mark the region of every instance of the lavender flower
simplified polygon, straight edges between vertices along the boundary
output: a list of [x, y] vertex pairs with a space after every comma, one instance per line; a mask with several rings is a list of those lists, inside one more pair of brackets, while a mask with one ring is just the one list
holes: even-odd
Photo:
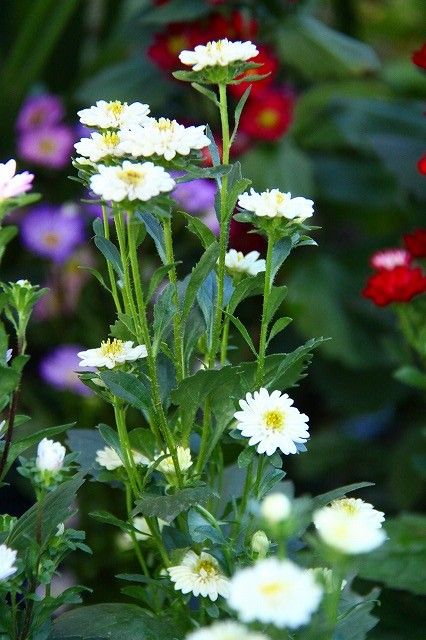
[[24, 103], [18, 115], [16, 126], [19, 132], [25, 132], [30, 130], [46, 128], [59, 123], [63, 118], [65, 114], [62, 101], [57, 96], [46, 94], [30, 97]]
[[21, 236], [24, 246], [29, 250], [37, 255], [48, 258], [57, 263], [63, 263], [73, 252], [75, 248], [85, 240], [84, 224], [75, 205], [64, 205], [60, 207], [49, 205], [38, 205], [27, 212], [21, 223]]
[[[42, 379], [47, 383], [57, 389], [62, 390], [67, 390], [82, 395], [91, 395], [91, 391], [79, 380], [76, 370], [83, 371], [79, 365], [79, 360], [77, 353], [84, 349], [80, 345], [68, 344], [64, 344], [56, 347], [47, 353], [41, 361], [39, 365], [39, 372]], [[87, 368], [84, 370], [89, 371], [94, 369]]]
[[66, 125], [60, 124], [54, 126], [28, 130], [22, 133], [18, 141], [18, 147], [19, 155], [26, 160], [45, 167], [55, 169], [60, 169], [69, 164], [75, 138], [75, 134], [72, 128]]
[[219, 232], [219, 224], [216, 216], [214, 207], [217, 188], [215, 182], [211, 180], [202, 178], [188, 182], [178, 183], [172, 193], [173, 198], [187, 212], [198, 215], [217, 236]]

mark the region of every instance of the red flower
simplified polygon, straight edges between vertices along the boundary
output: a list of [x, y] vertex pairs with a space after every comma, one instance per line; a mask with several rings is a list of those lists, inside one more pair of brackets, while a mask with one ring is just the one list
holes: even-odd
[[273, 53], [268, 48], [261, 45], [258, 45], [259, 54], [250, 61], [263, 65], [262, 66], [248, 71], [238, 77], [240, 78], [247, 76], [271, 74], [262, 80], [251, 82], [245, 82], [235, 85], [229, 85], [229, 89], [232, 94], [237, 97], [240, 97], [251, 84], [252, 88], [249, 96], [256, 96], [265, 91], [265, 88], [271, 84], [276, 74], [279, 64], [277, 59]]
[[426, 43], [422, 45], [421, 49], [420, 49], [416, 51], [412, 54], [412, 62], [420, 68], [425, 69], [426, 69]]
[[426, 155], [424, 155], [418, 160], [417, 164], [417, 168], [420, 174], [425, 175], [426, 175]]
[[[243, 154], [250, 149], [252, 145], [251, 140], [247, 135], [242, 132], [238, 131], [233, 143], [231, 150], [231, 158], [236, 158]], [[201, 150], [201, 157], [203, 166], [210, 167], [213, 165], [210, 149], [208, 145]], [[222, 158], [222, 143], [220, 135], [221, 134], [215, 133], [214, 137], [218, 150], [220, 158]]]
[[148, 49], [148, 56], [161, 68], [165, 70], [175, 69], [181, 66], [178, 56], [181, 51], [185, 49], [192, 49], [198, 44], [205, 42], [204, 35], [197, 25], [193, 24], [188, 25], [177, 23], [173, 23], [168, 26], [165, 31], [155, 34], [154, 41]]
[[404, 243], [407, 249], [412, 256], [418, 258], [422, 258], [426, 257], [426, 229], [416, 229], [413, 233], [404, 235]]
[[210, 17], [205, 30], [207, 36], [205, 42], [226, 38], [233, 40], [252, 40], [256, 37], [258, 30], [258, 24], [256, 20], [245, 13], [238, 11], [233, 11], [229, 18], [222, 15], [215, 15]]
[[249, 99], [243, 111], [240, 122], [240, 130], [256, 139], [273, 141], [279, 139], [288, 129], [292, 121], [293, 115], [293, 110], [295, 101], [294, 94], [288, 90], [268, 89], [259, 95], [254, 96]]
[[254, 228], [252, 225], [239, 222], [232, 217], [230, 227], [229, 247], [246, 254], [254, 250], [259, 251], [261, 254], [266, 252], [266, 241], [264, 237], [257, 233], [250, 233]]
[[383, 269], [374, 274], [368, 279], [367, 284], [362, 293], [364, 297], [372, 299], [375, 304], [379, 306], [385, 306], [395, 302], [408, 302], [415, 296], [426, 292], [426, 276], [424, 276], [420, 268], [414, 268], [407, 266], [398, 266], [391, 270]]

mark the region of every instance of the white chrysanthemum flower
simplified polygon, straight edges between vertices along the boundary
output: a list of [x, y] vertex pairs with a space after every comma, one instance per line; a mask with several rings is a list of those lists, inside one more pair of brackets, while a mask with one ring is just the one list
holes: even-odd
[[370, 504], [358, 498], [345, 498], [334, 501], [329, 505], [314, 512], [313, 521], [322, 540], [330, 546], [346, 554], [355, 554], [368, 552], [380, 546], [386, 540], [386, 535], [382, 528], [382, 523], [384, 519], [384, 513], [377, 510]]
[[255, 45], [250, 41], [229, 41], [227, 38], [216, 41], [211, 41], [204, 45], [197, 45], [194, 50], [184, 50], [179, 54], [179, 58], [182, 63], [192, 67], [193, 71], [200, 71], [206, 67], [219, 66], [227, 66], [235, 62], [246, 61], [255, 57], [259, 54]]
[[111, 369], [128, 361], [134, 361], [147, 356], [147, 350], [145, 345], [138, 345], [133, 347], [133, 341], [123, 341], [118, 339], [108, 340], [102, 342], [100, 347], [80, 352], [76, 355], [82, 360], [79, 364], [80, 367], [105, 367]]
[[261, 516], [270, 524], [276, 524], [285, 520], [289, 517], [292, 507], [291, 502], [287, 496], [282, 493], [275, 492], [266, 496], [261, 503], [260, 510]]
[[267, 636], [262, 633], [252, 631], [240, 624], [231, 620], [222, 621], [216, 622], [210, 626], [199, 629], [190, 633], [186, 636], [186, 640], [269, 640], [268, 636]]
[[183, 591], [181, 593], [193, 593], [194, 596], [199, 596], [208, 597], [213, 601], [217, 600], [219, 594], [224, 597], [228, 597], [228, 590], [229, 580], [222, 572], [219, 564], [215, 558], [208, 553], [203, 552], [199, 555], [190, 550], [185, 555], [180, 565], [169, 567], [168, 571], [171, 581], [175, 583], [175, 590]]
[[10, 548], [3, 544], [0, 544], [0, 581], [6, 580], [16, 572], [17, 568], [14, 563], [15, 563], [17, 555], [17, 551]]
[[186, 127], [180, 124], [175, 120], [170, 120], [166, 118], [151, 119], [142, 127], [134, 127], [127, 131], [122, 132], [122, 143], [121, 147], [125, 152], [130, 154], [135, 157], [143, 156], [148, 157], [154, 154], [162, 156], [168, 161], [172, 160], [177, 154], [187, 156], [193, 150], [198, 150], [202, 149], [210, 144], [210, 140], [205, 134], [205, 126], [194, 126]]
[[[105, 467], [108, 471], [112, 471], [125, 465], [116, 450], [108, 446], [96, 452], [96, 461], [99, 465]], [[139, 452], [132, 449], [133, 459], [136, 465], [148, 465], [149, 461], [148, 458]]]
[[237, 611], [240, 619], [244, 622], [258, 621], [264, 623], [270, 623], [281, 628], [287, 627], [296, 628], [309, 622], [312, 614], [317, 609], [321, 599], [322, 591], [312, 575], [289, 560], [279, 560], [275, 558], [269, 558], [258, 562], [253, 566], [239, 570], [230, 580], [228, 602], [231, 607]]
[[257, 251], [252, 251], [245, 255], [241, 252], [231, 248], [225, 255], [225, 265], [229, 271], [239, 274], [247, 274], [251, 276], [254, 276], [261, 272], [265, 271], [265, 259], [259, 259], [260, 253]]
[[[181, 446], [177, 446], [176, 450], [179, 467], [181, 472], [185, 472], [191, 467], [193, 463], [190, 449]], [[157, 465], [156, 469], [166, 475], [175, 474], [175, 468], [172, 457], [173, 456], [169, 455], [165, 458]], [[159, 454], [157, 459], [165, 455], [170, 453], [168, 448], [165, 452], [163, 451]]]
[[[315, 579], [323, 588], [326, 593], [332, 593], [336, 591], [337, 585], [335, 574], [333, 573], [332, 569], [324, 567], [316, 567], [307, 570], [313, 575]], [[340, 585], [340, 589], [343, 590], [347, 584], [347, 580], [342, 580]]]
[[300, 413], [297, 408], [293, 407], [293, 401], [288, 395], [276, 390], [270, 394], [264, 387], [252, 394], [247, 392], [246, 398], [239, 401], [242, 411], [238, 411], [233, 415], [237, 421], [236, 428], [240, 430], [243, 436], [249, 437], [249, 445], [257, 445], [257, 453], [266, 453], [269, 457], [279, 448], [283, 454], [294, 454], [298, 452], [297, 444], [303, 444], [308, 440], [309, 436], [307, 423], [309, 418], [304, 414]]
[[277, 189], [267, 190], [261, 193], [257, 193], [252, 187], [250, 193], [246, 192], [239, 197], [238, 204], [241, 208], [254, 213], [260, 217], [270, 217], [268, 218], [283, 217], [290, 220], [302, 221], [313, 215], [313, 201], [302, 197], [291, 198], [291, 193], [283, 193]]
[[121, 131], [107, 131], [102, 133], [92, 132], [90, 138], [81, 138], [81, 140], [74, 145], [76, 152], [93, 162], [97, 162], [107, 156], [111, 156], [118, 157], [123, 156], [125, 152], [122, 147], [122, 137], [123, 135]]
[[57, 472], [62, 469], [66, 451], [65, 447], [59, 442], [58, 442], [45, 438], [40, 441], [37, 449], [36, 466], [39, 471], [44, 471]]
[[175, 186], [175, 181], [161, 166], [155, 166], [152, 162], [134, 163], [125, 160], [121, 166], [110, 166], [98, 165], [98, 173], [90, 177], [90, 189], [104, 200], [111, 200], [115, 202], [120, 202], [125, 199], [147, 201], [161, 193], [171, 191]]
[[110, 101], [98, 100], [96, 105], [79, 111], [78, 115], [82, 124], [90, 127], [109, 128], [126, 128], [137, 125], [143, 125], [146, 121], [150, 110], [148, 105], [137, 102], [130, 104], [117, 101]]

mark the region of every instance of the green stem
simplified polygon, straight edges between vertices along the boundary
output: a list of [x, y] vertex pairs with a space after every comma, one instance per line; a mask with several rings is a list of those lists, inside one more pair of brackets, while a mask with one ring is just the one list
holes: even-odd
[[[112, 296], [115, 304], [116, 309], [118, 313], [122, 313], [121, 303], [119, 299], [117, 287], [116, 280], [113, 267], [109, 261], [107, 261], [107, 265], [110, 283]], [[109, 222], [107, 212], [105, 205], [102, 205], [102, 211], [104, 234], [105, 238], [109, 240], [110, 236], [109, 227]]]
[[207, 454], [210, 430], [210, 421], [211, 419], [210, 404], [208, 397], [204, 403], [202, 428], [200, 448], [195, 470], [197, 474], [201, 474], [204, 468], [206, 460], [205, 459]]
[[123, 214], [120, 210], [114, 217], [122, 264], [123, 270], [123, 295], [125, 310], [127, 314], [132, 316], [136, 320], [138, 316], [136, 307], [133, 298], [129, 269], [129, 257], [126, 244], [126, 238], [123, 218]]
[[338, 618], [339, 602], [340, 604], [342, 582], [342, 578], [335, 568], [333, 570], [334, 574], [334, 580], [335, 590], [330, 594], [326, 596], [324, 603], [325, 611], [329, 624], [329, 635], [327, 636], [327, 640], [334, 640], [334, 633]]
[[135, 464], [126, 426], [125, 411], [119, 402], [114, 402], [114, 412], [121, 449], [124, 459], [124, 463], [132, 490], [136, 498], [140, 495], [142, 488], [141, 481]]
[[271, 272], [272, 274], [272, 256], [274, 239], [272, 234], [268, 234], [268, 238], [264, 285], [263, 302], [259, 348], [258, 360], [255, 385], [255, 389], [259, 387], [263, 384], [265, 359], [268, 322], [268, 311], [269, 299], [272, 283]]
[[[149, 577], [149, 571], [137, 540], [135, 531], [133, 529], [129, 532], [132, 542], [134, 551], [140, 565], [145, 576]], [[131, 515], [132, 509], [132, 499], [131, 490], [127, 482], [125, 487], [126, 491], [126, 504], [128, 520], [129, 524], [133, 527], [133, 520]]]
[[[177, 382], [181, 382], [185, 376], [185, 367], [184, 348], [182, 326], [182, 319], [180, 309], [177, 284], [177, 275], [175, 265], [168, 271], [169, 280], [173, 288], [173, 300], [176, 310], [173, 319], [174, 342], [175, 352], [175, 358]], [[164, 218], [163, 224], [165, 247], [167, 263], [172, 265], [175, 261], [174, 257], [172, 231], [171, 218]]]
[[[220, 362], [223, 367], [226, 364], [228, 347], [229, 334], [230, 320], [229, 316], [227, 315], [224, 322], [222, 337]], [[229, 306], [227, 306], [226, 311], [229, 311]]]

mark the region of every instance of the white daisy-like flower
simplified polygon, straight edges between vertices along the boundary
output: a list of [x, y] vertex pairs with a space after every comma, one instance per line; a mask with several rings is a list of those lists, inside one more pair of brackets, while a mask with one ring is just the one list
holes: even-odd
[[238, 274], [246, 274], [252, 276], [254, 276], [261, 272], [264, 272], [266, 267], [264, 259], [259, 259], [260, 253], [257, 251], [252, 251], [245, 255], [241, 252], [231, 248], [225, 255], [225, 265], [230, 272]]
[[82, 360], [79, 364], [80, 367], [95, 367], [99, 368], [104, 367], [111, 369], [128, 361], [134, 361], [147, 356], [147, 350], [145, 345], [138, 345], [134, 347], [132, 341], [123, 341], [118, 339], [108, 340], [102, 342], [100, 347], [80, 352], [76, 355]]
[[371, 264], [373, 268], [391, 270], [398, 266], [408, 266], [411, 262], [412, 258], [410, 253], [406, 250], [401, 248], [396, 248], [392, 249], [387, 249], [376, 252], [371, 258]]
[[200, 71], [206, 67], [221, 66], [223, 67], [238, 61], [246, 61], [255, 57], [259, 54], [255, 45], [250, 41], [229, 41], [227, 38], [216, 41], [211, 41], [204, 45], [197, 45], [194, 50], [184, 50], [179, 54], [179, 58], [182, 63], [192, 67], [193, 71]]
[[90, 177], [90, 187], [92, 191], [103, 199], [119, 202], [125, 199], [147, 201], [161, 193], [171, 191], [175, 186], [175, 181], [162, 167], [154, 165], [152, 162], [134, 163], [125, 160], [121, 166], [110, 166], [98, 165], [98, 173]]
[[[193, 463], [190, 449], [181, 446], [177, 446], [176, 450], [179, 467], [181, 472], [185, 472], [191, 467]], [[172, 457], [173, 456], [169, 455], [160, 461], [156, 468], [159, 471], [166, 475], [175, 474], [175, 468]], [[170, 454], [169, 449], [165, 451], [160, 452], [157, 459], [165, 455]]]
[[106, 131], [101, 133], [97, 132], [92, 132], [90, 138], [81, 138], [81, 140], [74, 145], [76, 152], [93, 162], [97, 162], [107, 156], [111, 156], [118, 157], [122, 156], [126, 153], [122, 148], [122, 137], [123, 135], [121, 131]]
[[178, 590], [185, 594], [191, 592], [195, 596], [209, 597], [214, 602], [219, 596], [228, 597], [228, 590], [229, 580], [222, 572], [219, 564], [215, 558], [208, 553], [202, 551], [199, 556], [191, 550], [187, 552], [179, 565], [167, 568], [171, 581], [175, 583], [175, 590]]
[[314, 513], [313, 522], [322, 540], [331, 547], [348, 554], [366, 553], [380, 546], [387, 538], [382, 526], [384, 519], [384, 513], [375, 509], [372, 505], [358, 498], [344, 498], [334, 501], [329, 505], [318, 510]]
[[122, 133], [123, 141], [121, 147], [125, 152], [130, 154], [135, 157], [143, 156], [148, 157], [154, 154], [162, 156], [168, 161], [172, 160], [177, 154], [187, 156], [193, 150], [198, 150], [202, 149], [210, 144], [210, 140], [205, 134], [205, 126], [194, 126], [186, 127], [173, 120], [161, 117], [157, 120], [152, 118], [142, 127], [134, 127], [129, 130]]
[[144, 124], [147, 120], [150, 109], [148, 105], [136, 102], [129, 105], [127, 102], [98, 100], [96, 105], [79, 111], [78, 115], [82, 124], [90, 127], [107, 128], [127, 128], [132, 126]]
[[270, 524], [276, 524], [285, 520], [289, 517], [292, 507], [291, 502], [287, 496], [282, 493], [275, 492], [266, 496], [261, 503], [260, 510], [261, 516]]
[[[111, 447], [107, 446], [100, 450], [97, 450], [96, 455], [96, 462], [101, 466], [105, 468], [109, 471], [112, 471], [125, 465], [116, 450]], [[149, 462], [148, 458], [139, 452], [134, 450], [132, 450], [133, 459], [136, 465], [148, 465]]]
[[16, 173], [16, 161], [11, 159], [5, 163], [0, 163], [0, 203], [1, 201], [21, 195], [31, 189], [34, 175], [26, 171], [21, 173]]
[[244, 622], [258, 621], [264, 623], [270, 623], [280, 628], [296, 628], [308, 623], [312, 615], [318, 607], [322, 596], [322, 589], [316, 582], [312, 574], [288, 560], [279, 560], [275, 558], [270, 558], [256, 562], [254, 566], [241, 569], [230, 580], [228, 602], [231, 607], [236, 610], [240, 619]]
[[254, 212], [256, 216], [269, 218], [282, 217], [291, 220], [303, 221], [313, 215], [313, 201], [302, 197], [291, 197], [291, 193], [283, 193], [277, 189], [267, 190], [261, 193], [256, 192], [252, 187], [249, 192], [245, 192], [239, 197], [238, 204], [242, 209]]
[[0, 544], [0, 581], [6, 580], [16, 572], [17, 568], [14, 563], [15, 563], [17, 555], [17, 551], [10, 548], [3, 544]]
[[293, 401], [287, 394], [283, 394], [277, 389], [270, 394], [264, 387], [252, 394], [247, 392], [246, 398], [238, 401], [242, 411], [238, 411], [233, 415], [237, 421], [236, 428], [240, 430], [243, 436], [250, 438], [248, 445], [257, 445], [257, 450], [260, 454], [265, 453], [270, 457], [279, 448], [285, 455], [298, 453], [297, 444], [303, 444], [308, 440], [309, 436], [307, 423], [309, 419], [305, 414], [299, 412], [297, 408], [293, 407]]
[[44, 471], [57, 472], [62, 469], [66, 451], [65, 447], [59, 442], [57, 442], [45, 438], [40, 441], [37, 449], [36, 466], [39, 471]]
[[269, 640], [268, 636], [258, 632], [252, 631], [240, 624], [231, 620], [214, 622], [211, 626], [202, 628], [192, 632], [186, 636], [186, 640]]

